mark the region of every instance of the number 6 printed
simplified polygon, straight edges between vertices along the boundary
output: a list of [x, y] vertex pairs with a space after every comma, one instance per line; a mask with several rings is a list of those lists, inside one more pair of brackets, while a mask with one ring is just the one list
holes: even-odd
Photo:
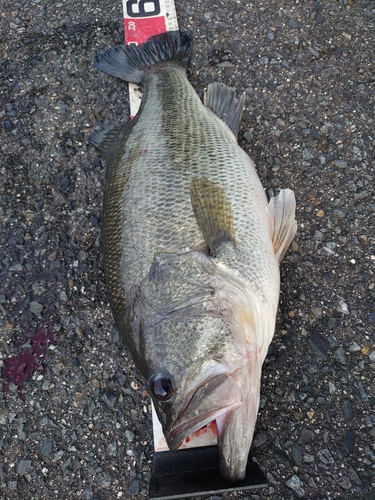
[[[129, 17], [150, 17], [158, 15], [161, 12], [159, 0], [127, 0], [126, 5], [126, 10]], [[152, 5], [152, 10], [145, 11], [146, 4], [150, 8]]]

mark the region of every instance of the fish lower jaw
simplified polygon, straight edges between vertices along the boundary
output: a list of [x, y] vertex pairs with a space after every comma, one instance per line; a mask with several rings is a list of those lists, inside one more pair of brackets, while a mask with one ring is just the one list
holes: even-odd
[[220, 474], [228, 481], [233, 483], [237, 483], [242, 481], [245, 479], [246, 475], [246, 470], [241, 469], [241, 471], [237, 473], [233, 473], [233, 469], [228, 469], [222, 460], [220, 462]]
[[173, 451], [177, 450], [182, 444], [187, 437], [192, 435], [192, 434], [210, 423], [215, 420], [219, 417], [229, 412], [230, 413], [235, 409], [240, 406], [241, 406], [242, 402], [238, 402], [219, 409], [213, 412], [210, 412], [210, 415], [204, 416], [199, 416], [194, 419], [190, 420], [175, 427], [170, 431], [169, 435], [165, 436], [169, 448]]

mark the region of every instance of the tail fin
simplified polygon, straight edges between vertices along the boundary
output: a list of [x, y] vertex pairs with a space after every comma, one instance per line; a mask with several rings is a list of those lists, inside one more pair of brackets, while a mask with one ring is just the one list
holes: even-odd
[[137, 46], [131, 45], [127, 46], [123, 45], [115, 48], [110, 49], [94, 57], [94, 65], [99, 69], [106, 73], [132, 83], [141, 84], [144, 76], [149, 72], [151, 68], [163, 61], [172, 61], [184, 67], [186, 67], [190, 54], [192, 39], [188, 33], [181, 31], [175, 31], [157, 35], [151, 38], [141, 45]]

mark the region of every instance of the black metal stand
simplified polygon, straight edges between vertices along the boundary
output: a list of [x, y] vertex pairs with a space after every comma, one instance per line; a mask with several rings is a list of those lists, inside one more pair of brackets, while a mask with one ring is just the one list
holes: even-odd
[[246, 476], [243, 481], [236, 483], [229, 482], [220, 475], [218, 446], [213, 446], [208, 447], [192, 448], [182, 450], [161, 452], [154, 453], [153, 464], [153, 472], [150, 484], [149, 499], [176, 499], [216, 493], [263, 488], [267, 486], [267, 480], [260, 468], [250, 457], [247, 464]]

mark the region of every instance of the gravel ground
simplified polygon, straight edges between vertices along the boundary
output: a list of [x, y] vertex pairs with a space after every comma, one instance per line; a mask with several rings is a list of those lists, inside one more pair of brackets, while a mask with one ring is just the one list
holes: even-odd
[[[269, 487], [254, 494], [235, 494], [209, 497], [213, 499], [375, 499], [375, 242], [374, 238], [375, 132], [375, 5], [373, 1], [322, 1], [259, 0], [255, 2], [218, 0], [175, 1], [181, 27], [193, 33], [194, 44], [189, 76], [199, 95], [207, 84], [217, 79], [249, 94], [239, 141], [256, 161], [262, 182], [270, 195], [283, 186], [295, 189], [299, 232], [282, 265], [282, 292], [276, 333], [263, 369], [261, 408], [252, 453], [268, 477]], [[3, 379], [5, 391], [0, 391], [0, 499], [90, 499], [147, 498], [152, 459], [151, 419], [147, 387], [138, 374], [113, 325], [104, 285], [99, 242], [104, 170], [95, 150], [87, 141], [87, 135], [100, 119], [127, 120], [129, 111], [126, 84], [97, 71], [90, 62], [96, 52], [123, 42], [121, 2], [91, 0], [56, 2], [41, 0], [11, 2], [4, 0], [0, 8], [1, 77], [0, 294], [0, 355], [12, 376]]]

